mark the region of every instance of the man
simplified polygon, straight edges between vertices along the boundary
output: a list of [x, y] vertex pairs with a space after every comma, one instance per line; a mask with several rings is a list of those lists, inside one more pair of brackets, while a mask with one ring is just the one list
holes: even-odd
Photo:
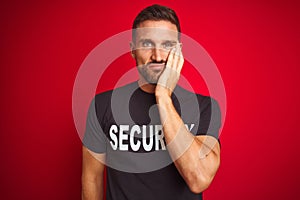
[[[121, 200], [126, 199], [135, 200], [146, 200], [150, 199], [163, 200], [167, 199], [176, 200], [183, 200], [202, 199], [202, 193], [211, 183], [217, 171], [220, 161], [220, 147], [218, 141], [218, 133], [220, 126], [220, 116], [218, 104], [211, 98], [189, 92], [178, 86], [177, 84], [184, 61], [181, 50], [179, 21], [174, 11], [169, 8], [158, 5], [153, 5], [142, 10], [134, 20], [131, 46], [131, 53], [136, 62], [139, 75], [138, 81], [114, 90], [105, 92], [97, 95], [91, 104], [88, 116], [85, 137], [84, 135], [83, 144], [82, 199], [87, 200], [103, 199], [103, 186], [106, 185], [106, 199], [111, 200]], [[103, 175], [105, 166], [107, 174], [106, 183], [104, 183]]]

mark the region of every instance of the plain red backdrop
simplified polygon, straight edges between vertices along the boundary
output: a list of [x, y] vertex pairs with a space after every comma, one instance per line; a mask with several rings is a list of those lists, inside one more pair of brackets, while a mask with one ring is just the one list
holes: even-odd
[[[222, 163], [220, 169], [211, 186], [204, 194], [206, 200], [221, 199], [254, 199], [258, 200], [273, 199], [300, 199], [299, 188], [299, 133], [298, 129], [299, 97], [299, 74], [300, 58], [299, 54], [300, 40], [300, 7], [297, 1], [204, 1], [159, 1], [134, 0], [130, 1], [25, 1], [2, 1], [0, 5], [0, 42], [1, 52], [0, 56], [1, 118], [1, 136], [0, 153], [1, 157], [0, 178], [1, 199], [81, 199], [81, 142], [75, 128], [72, 116], [72, 90], [76, 74], [81, 64], [90, 51], [101, 42], [113, 35], [131, 28], [132, 21], [138, 12], [143, 8], [154, 3], [158, 3], [169, 6], [175, 10], [179, 16], [183, 32], [198, 41], [209, 53], [217, 65], [224, 81], [227, 95], [227, 112], [226, 121], [221, 135], [222, 149]], [[112, 88], [125, 69], [132, 67], [134, 63], [128, 54], [113, 62], [111, 70], [106, 72], [110, 78], [100, 81], [102, 90]], [[198, 92], [206, 93], [205, 86], [197, 83], [196, 79], [190, 78]]]

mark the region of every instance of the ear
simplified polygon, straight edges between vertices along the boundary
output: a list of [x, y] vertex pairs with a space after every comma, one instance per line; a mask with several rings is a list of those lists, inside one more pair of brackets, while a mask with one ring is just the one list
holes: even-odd
[[135, 46], [133, 42], [130, 42], [130, 48], [131, 56], [135, 59], [136, 56], [135, 55], [136, 51], [135, 53]]

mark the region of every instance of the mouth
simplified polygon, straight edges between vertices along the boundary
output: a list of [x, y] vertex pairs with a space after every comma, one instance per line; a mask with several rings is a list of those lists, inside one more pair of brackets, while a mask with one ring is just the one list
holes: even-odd
[[162, 71], [164, 69], [165, 65], [164, 63], [150, 63], [150, 65], [149, 63], [147, 67], [152, 70], [155, 71]]

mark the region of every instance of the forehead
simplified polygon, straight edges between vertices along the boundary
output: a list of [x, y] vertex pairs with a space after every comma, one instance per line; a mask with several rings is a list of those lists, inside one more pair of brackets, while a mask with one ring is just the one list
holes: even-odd
[[168, 21], [162, 21], [164, 20], [158, 21], [147, 20], [141, 23], [140, 23], [136, 31], [136, 40], [138, 41], [142, 39], [150, 39], [155, 41], [168, 40], [177, 40], [178, 38], [178, 33], [176, 25], [175, 25]]

